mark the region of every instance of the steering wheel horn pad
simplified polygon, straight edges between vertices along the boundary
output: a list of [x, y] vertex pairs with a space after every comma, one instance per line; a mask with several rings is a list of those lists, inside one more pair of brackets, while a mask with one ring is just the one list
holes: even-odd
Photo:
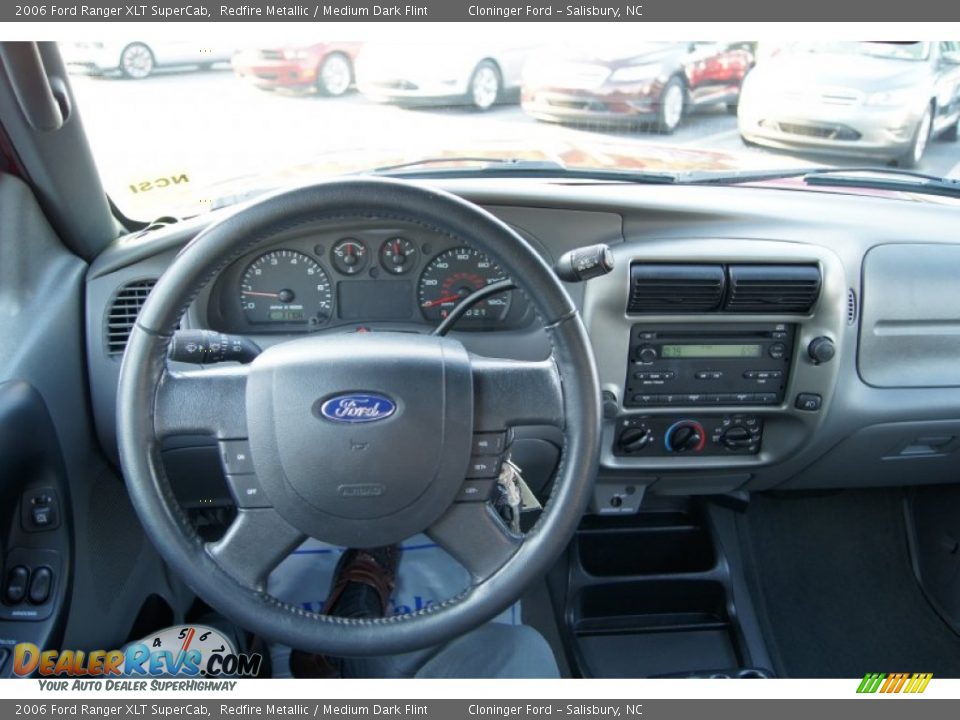
[[[464, 479], [469, 459], [473, 424], [473, 383], [469, 356], [461, 343], [446, 338], [396, 333], [348, 333], [332, 336], [312, 336], [272, 346], [252, 363], [247, 381], [246, 402], [251, 455], [259, 481], [271, 503], [284, 518], [307, 535], [342, 547], [374, 547], [401, 542], [433, 524], [454, 500]], [[362, 402], [371, 396], [378, 399], [370, 405]]]

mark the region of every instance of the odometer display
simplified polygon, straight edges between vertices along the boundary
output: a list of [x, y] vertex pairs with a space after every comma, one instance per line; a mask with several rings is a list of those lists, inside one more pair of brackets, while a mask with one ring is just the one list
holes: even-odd
[[[425, 318], [435, 322], [442, 321], [459, 302], [475, 291], [493, 283], [508, 279], [504, 272], [484, 254], [469, 247], [459, 247], [445, 251], [434, 258], [423, 271], [418, 286], [418, 302]], [[501, 322], [509, 311], [511, 295], [509, 291], [476, 303], [463, 317], [463, 322], [474, 324], [488, 322]]]
[[247, 267], [241, 279], [240, 300], [246, 318], [250, 323], [319, 324], [327, 322], [331, 317], [333, 305], [332, 290], [328, 276], [316, 261], [302, 253], [289, 250], [274, 250], [258, 257]]

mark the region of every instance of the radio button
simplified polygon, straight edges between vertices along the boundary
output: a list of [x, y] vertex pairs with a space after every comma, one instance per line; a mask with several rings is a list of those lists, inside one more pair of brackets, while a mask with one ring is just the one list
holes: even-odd
[[643, 364], [652, 364], [657, 358], [658, 354], [656, 348], [652, 346], [647, 345], [639, 347], [636, 353], [636, 359]]
[[634, 403], [641, 405], [649, 405], [661, 402], [661, 396], [653, 394], [637, 394], [632, 397]]
[[755, 395], [755, 402], [762, 404], [773, 404], [777, 402], [777, 393], [759, 393]]
[[768, 353], [771, 358], [776, 359], [781, 359], [785, 357], [786, 349], [786, 344], [779, 342], [770, 345], [768, 349]]
[[702, 402], [705, 404], [719, 404], [721, 401], [721, 394], [715, 393], [708, 393], [702, 395]]
[[698, 371], [695, 375], [695, 379], [706, 380], [714, 380], [721, 379], [723, 375], [723, 371]]
[[754, 402], [757, 396], [753, 393], [733, 393], [734, 401], [737, 404], [746, 404]]
[[743, 377], [746, 379], [756, 379], [758, 376], [760, 371], [754, 370], [748, 370], [743, 373]]
[[701, 393], [695, 393], [678, 396], [683, 398], [683, 402], [691, 405], [695, 405], [702, 404], [705, 400], [705, 395]]

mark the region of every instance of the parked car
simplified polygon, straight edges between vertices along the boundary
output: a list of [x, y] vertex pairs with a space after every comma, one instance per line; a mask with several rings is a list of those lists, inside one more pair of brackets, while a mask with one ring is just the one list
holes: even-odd
[[254, 49], [238, 53], [234, 58], [232, 64], [236, 74], [248, 80], [261, 89], [272, 90], [279, 88], [312, 89], [324, 96], [337, 97], [345, 94], [354, 84], [354, 62], [361, 43], [357, 42], [325, 41], [307, 45], [279, 46]]
[[484, 112], [500, 102], [516, 98], [519, 92], [524, 63], [530, 49], [528, 46], [479, 44], [442, 45], [377, 43], [366, 45], [358, 60], [357, 84], [361, 92], [376, 101], [410, 105], [436, 103], [466, 104]]
[[192, 67], [200, 69], [208, 69], [219, 63], [229, 61], [236, 50], [233, 46], [202, 44], [193, 41], [120, 41], [62, 43], [61, 48], [67, 65], [69, 69], [96, 75], [119, 74], [130, 79], [142, 79], [151, 75], [157, 68], [174, 67]]
[[748, 43], [688, 42], [647, 42], [612, 48], [608, 47], [578, 48], [562, 56], [545, 55], [532, 59], [525, 73], [521, 102], [525, 111], [540, 120], [563, 123], [585, 123], [618, 126], [652, 123], [661, 131], [671, 133], [679, 126], [685, 113], [695, 106], [721, 103], [735, 109], [742, 81], [753, 62], [753, 56]]
[[960, 106], [960, 43], [953, 41], [935, 42], [825, 42], [797, 44], [759, 64], [745, 80], [738, 116], [739, 131], [744, 142], [783, 149], [870, 157], [896, 161], [902, 167], [915, 167], [920, 161], [932, 136], [956, 141]]

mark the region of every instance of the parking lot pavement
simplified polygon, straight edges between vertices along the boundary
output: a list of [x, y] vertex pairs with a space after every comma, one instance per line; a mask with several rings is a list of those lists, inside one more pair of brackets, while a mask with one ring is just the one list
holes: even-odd
[[[188, 172], [194, 188], [233, 178], [256, 175], [266, 170], [302, 165], [332, 153], [367, 153], [372, 159], [399, 146], [453, 149], [505, 142], [532, 147], [552, 138], [575, 140], [611, 140], [640, 148], [651, 145], [724, 152], [762, 160], [767, 167], [817, 165], [856, 166], [866, 163], [853, 159], [815, 157], [743, 146], [736, 129], [736, 119], [720, 106], [691, 113], [672, 136], [637, 130], [576, 129], [539, 123], [528, 116], [516, 104], [500, 106], [484, 114], [464, 108], [426, 108], [414, 110], [372, 103], [356, 93], [333, 99], [306, 94], [261, 91], [224, 70], [201, 72], [167, 72], [140, 81], [73, 76], [72, 80], [80, 112], [108, 190], [121, 207], [142, 205], [143, 197], [132, 198], [139, 183]], [[932, 142], [919, 171], [940, 175], [960, 175], [960, 144]], [[150, 199], [162, 204], [161, 194]]]

